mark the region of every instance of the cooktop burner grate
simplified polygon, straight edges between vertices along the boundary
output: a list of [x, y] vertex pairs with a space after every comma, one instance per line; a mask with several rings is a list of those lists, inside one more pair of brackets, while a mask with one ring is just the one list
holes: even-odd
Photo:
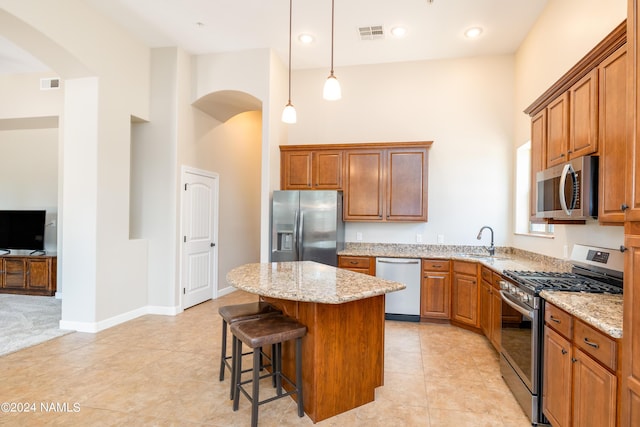
[[534, 288], [536, 294], [543, 290], [596, 293], [604, 293], [619, 294], [623, 291], [621, 287], [588, 278], [572, 273], [546, 272], [522, 271], [505, 271], [504, 274], [519, 283]]

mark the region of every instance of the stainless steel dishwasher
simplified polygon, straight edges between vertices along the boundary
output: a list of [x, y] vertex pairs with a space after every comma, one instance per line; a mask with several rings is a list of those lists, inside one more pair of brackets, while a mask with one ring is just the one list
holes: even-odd
[[390, 280], [402, 283], [407, 287], [403, 290], [389, 293], [385, 295], [385, 318], [391, 320], [416, 321], [420, 321], [420, 303], [421, 263], [420, 259], [394, 258], [376, 258], [376, 277]]

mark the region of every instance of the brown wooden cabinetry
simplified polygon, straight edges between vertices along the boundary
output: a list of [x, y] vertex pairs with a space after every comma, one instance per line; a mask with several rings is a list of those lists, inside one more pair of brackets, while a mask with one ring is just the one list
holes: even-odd
[[281, 190], [305, 190], [336, 189], [343, 190], [344, 210], [343, 219], [349, 221], [384, 222], [388, 221], [403, 222], [426, 222], [428, 217], [427, 212], [428, 190], [427, 182], [428, 172], [428, 152], [431, 142], [403, 142], [399, 143], [377, 143], [280, 146], [281, 156]]
[[450, 319], [451, 298], [450, 261], [446, 260], [432, 259], [422, 259], [422, 266], [421, 297], [421, 317], [425, 319]]
[[344, 219], [350, 221], [427, 221], [427, 194], [428, 150], [424, 144], [420, 145], [397, 144], [397, 146], [377, 146], [364, 149], [346, 150], [345, 173], [345, 210]]
[[623, 46], [608, 58], [598, 67], [599, 73], [599, 142], [600, 148], [599, 171], [599, 214], [598, 218], [600, 223], [624, 223], [624, 212], [622, 207], [627, 201], [626, 187], [627, 159], [627, 115], [626, 98], [627, 94], [626, 73], [626, 46]]
[[500, 352], [500, 338], [502, 317], [502, 303], [499, 291], [500, 276], [486, 267], [482, 266], [481, 271], [480, 296], [480, 312], [479, 321], [481, 330], [490, 341], [496, 350]]
[[598, 152], [598, 69], [594, 69], [571, 87], [569, 91], [569, 108], [570, 112], [569, 131], [569, 144], [566, 157], [570, 159], [592, 154]]
[[479, 296], [478, 273], [478, 266], [476, 262], [454, 261], [453, 266], [452, 301], [451, 320], [470, 327], [479, 328]]
[[567, 152], [569, 144], [569, 93], [564, 93], [550, 103], [547, 108], [547, 131], [546, 166], [547, 168], [551, 166], [563, 163], [567, 160]]
[[537, 172], [544, 170], [546, 166], [547, 127], [547, 110], [543, 109], [531, 119], [531, 171], [530, 180], [531, 184], [530, 191], [530, 214], [531, 220], [535, 222], [543, 220], [536, 217], [537, 189], [536, 178]]
[[362, 256], [338, 256], [338, 267], [341, 268], [356, 272], [370, 275], [375, 277], [375, 262], [374, 258], [370, 257]]
[[618, 381], [615, 373], [617, 365], [617, 341], [596, 330], [547, 302], [545, 317], [544, 348], [543, 396], [543, 411], [554, 427], [591, 425], [614, 427], [617, 421], [617, 405]]
[[0, 293], [9, 293], [39, 295], [54, 295], [56, 290], [57, 260], [55, 256], [28, 256], [6, 255], [0, 257]]
[[297, 147], [293, 147], [281, 146], [281, 188], [285, 190], [322, 189], [322, 190], [333, 189], [342, 189], [342, 180], [343, 172], [342, 168], [343, 154], [342, 150], [302, 150]]

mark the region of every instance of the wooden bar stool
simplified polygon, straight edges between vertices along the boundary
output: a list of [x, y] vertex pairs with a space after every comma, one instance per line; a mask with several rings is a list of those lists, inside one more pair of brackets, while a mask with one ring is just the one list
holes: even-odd
[[[233, 399], [235, 390], [234, 377], [235, 361], [233, 357], [235, 353], [232, 347], [232, 356], [227, 356], [227, 326], [237, 322], [281, 314], [280, 310], [265, 302], [260, 302], [232, 305], [219, 307], [218, 311], [222, 319], [222, 337], [220, 367], [219, 380], [224, 381], [225, 367], [229, 369], [231, 374], [230, 389], [230, 399]], [[228, 362], [231, 358], [231, 363]]]
[[[301, 345], [302, 337], [306, 334], [307, 328], [293, 319], [283, 315], [284, 316], [271, 316], [253, 320], [233, 323], [231, 327], [234, 342], [235, 358], [237, 362], [234, 383], [236, 387], [234, 394], [233, 410], [237, 412], [239, 405], [239, 396], [241, 392], [248, 398], [252, 405], [251, 426], [257, 426], [259, 405], [273, 401], [293, 394], [297, 394], [298, 417], [304, 417], [302, 377], [302, 362]], [[282, 373], [282, 343], [295, 339], [295, 384]], [[252, 376], [250, 380], [242, 381], [242, 343], [253, 349], [253, 359]], [[268, 377], [276, 378], [276, 396], [259, 401], [259, 380]], [[275, 354], [272, 354], [272, 372], [264, 375], [260, 376], [261, 364], [260, 359], [262, 351], [262, 347], [275, 344]], [[286, 381], [292, 388], [290, 392], [282, 393], [282, 380]], [[248, 383], [252, 384], [251, 396], [242, 386]]]

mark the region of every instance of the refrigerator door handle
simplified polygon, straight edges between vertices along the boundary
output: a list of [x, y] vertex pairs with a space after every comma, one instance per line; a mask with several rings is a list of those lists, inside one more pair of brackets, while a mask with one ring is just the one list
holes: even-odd
[[303, 232], [304, 214], [302, 210], [300, 210], [299, 213], [297, 226], [298, 230], [297, 229], [296, 250], [296, 257], [298, 261], [303, 261]]
[[293, 235], [293, 249], [295, 252], [295, 260], [299, 260], [298, 247], [298, 243], [299, 239], [298, 232], [298, 223], [299, 219], [298, 216], [300, 211], [296, 210], [294, 214]]

